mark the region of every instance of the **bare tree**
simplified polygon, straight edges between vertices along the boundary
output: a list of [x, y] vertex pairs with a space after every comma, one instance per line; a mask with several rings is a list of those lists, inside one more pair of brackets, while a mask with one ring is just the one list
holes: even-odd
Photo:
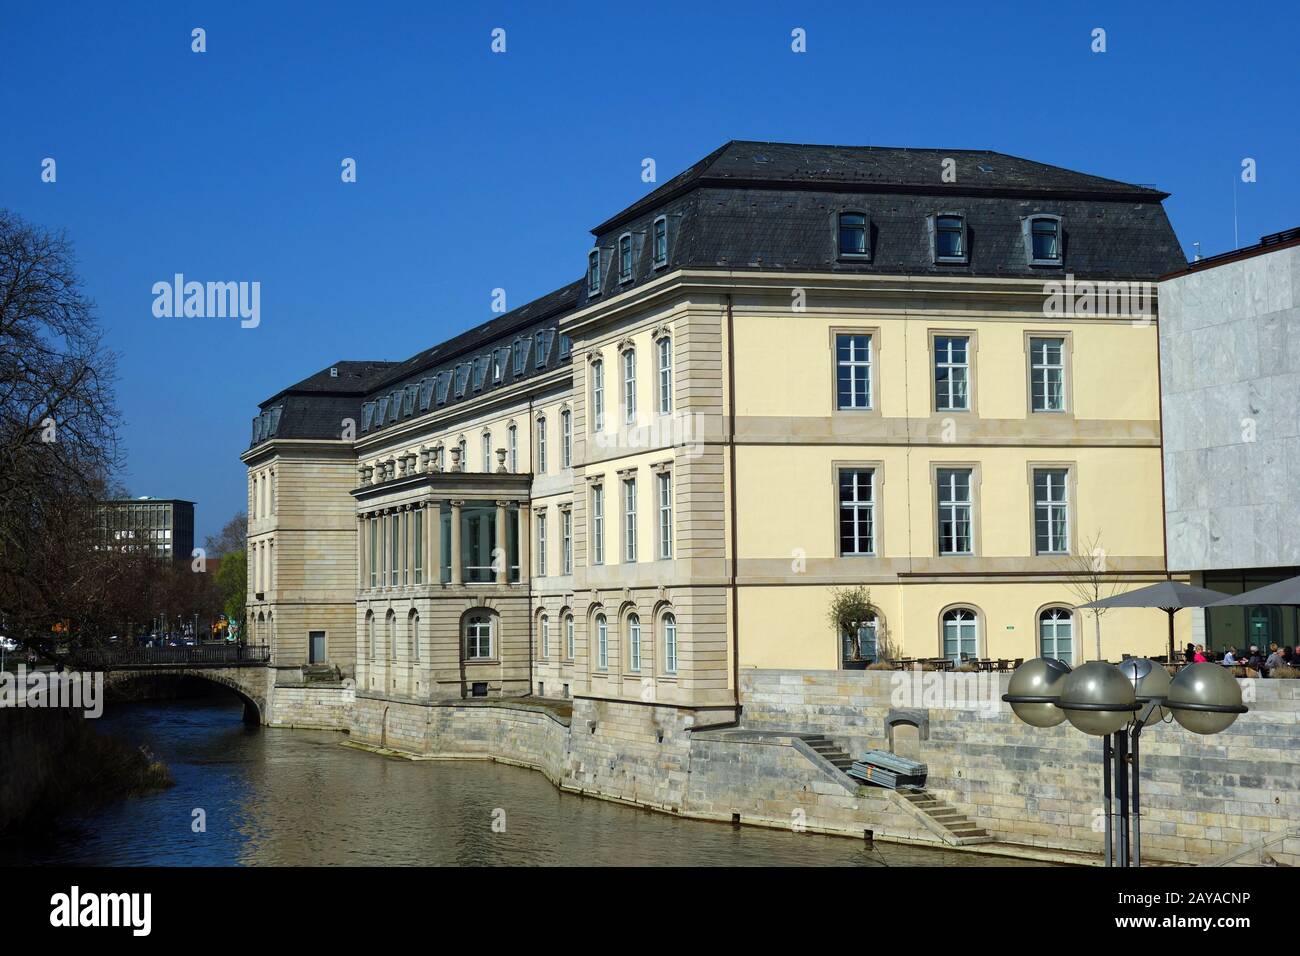
[[106, 569], [109, 553], [95, 547], [99, 503], [107, 495], [111, 473], [119, 463], [116, 433], [118, 418], [112, 391], [116, 357], [104, 347], [92, 303], [84, 296], [70, 244], [63, 235], [32, 226], [13, 213], [0, 209], [0, 615], [9, 634], [36, 645], [48, 642], [52, 633], [84, 632], [94, 627], [116, 584]]
[[245, 550], [248, 527], [248, 517], [246, 512], [240, 511], [226, 523], [216, 535], [211, 535], [206, 538], [204, 546], [208, 557], [219, 557]]
[[[1077, 605], [1088, 604], [1111, 597], [1118, 591], [1119, 583], [1117, 576], [1107, 570], [1106, 552], [1101, 543], [1101, 536], [1099, 531], [1093, 538], [1079, 542], [1076, 548], [1062, 563], [1062, 569], [1069, 574], [1066, 585], [1077, 600]], [[1101, 644], [1101, 619], [1108, 608], [1086, 608], [1087, 613], [1093, 616], [1094, 623], [1097, 661], [1103, 659]]]

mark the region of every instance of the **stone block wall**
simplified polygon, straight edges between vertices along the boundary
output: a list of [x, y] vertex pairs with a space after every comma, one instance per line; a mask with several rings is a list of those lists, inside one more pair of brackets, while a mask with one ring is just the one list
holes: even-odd
[[[896, 737], [902, 735], [905, 720], [921, 729], [906, 729], [915, 758], [929, 765], [927, 788], [960, 809], [1000, 840], [1049, 848], [1101, 853], [1103, 842], [1101, 740], [1078, 732], [1067, 723], [1048, 729], [1032, 728], [1016, 720], [1000, 699], [1010, 675], [989, 675], [935, 674], [915, 675], [881, 671], [742, 671], [743, 724], [747, 727], [778, 727], [823, 733], [854, 755], [865, 748], [890, 749], [890, 720]], [[1300, 817], [1300, 765], [1294, 745], [1300, 725], [1300, 682], [1284, 680], [1242, 681], [1250, 711], [1223, 734], [1201, 738], [1171, 722], [1149, 727], [1142, 736], [1141, 755], [1143, 855], [1147, 858], [1183, 861], [1207, 860], [1294, 827]]]

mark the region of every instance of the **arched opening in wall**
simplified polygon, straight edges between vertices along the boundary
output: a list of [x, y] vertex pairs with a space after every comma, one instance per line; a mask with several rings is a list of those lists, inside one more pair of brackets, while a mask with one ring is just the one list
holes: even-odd
[[903, 722], [899, 722], [889, 725], [889, 748], [891, 753], [904, 758], [916, 761], [921, 761], [920, 750], [921, 734], [917, 725]]
[[[393, 610], [389, 609], [386, 615], [385, 637], [388, 643], [387, 652], [390, 659], [395, 662], [398, 658], [397, 616]], [[396, 674], [391, 672], [390, 681], [390, 688], [396, 689], [397, 681]], [[390, 671], [396, 670], [390, 667]]]
[[459, 626], [460, 664], [462, 697], [479, 696], [489, 696], [492, 678], [501, 676], [499, 668], [486, 668], [480, 665], [500, 663], [499, 635], [500, 619], [496, 611], [489, 607], [481, 606], [469, 609], [462, 615]]

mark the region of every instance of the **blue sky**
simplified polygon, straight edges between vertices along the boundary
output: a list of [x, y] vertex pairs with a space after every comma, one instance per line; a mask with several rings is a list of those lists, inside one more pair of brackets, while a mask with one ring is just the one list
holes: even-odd
[[[4, 115], [0, 203], [43, 226], [68, 230], [112, 347], [121, 354], [119, 396], [130, 492], [196, 500], [199, 540], [244, 506], [246, 480], [239, 459], [258, 400], [340, 358], [400, 359], [490, 316], [491, 292], [501, 286], [512, 308], [580, 276], [592, 226], [654, 187], [641, 181], [641, 159], [655, 158], [660, 183], [728, 139], [993, 149], [1170, 191], [1167, 209], [1189, 256], [1196, 240], [1206, 255], [1232, 248], [1234, 188], [1240, 244], [1300, 223], [1295, 4], [1028, 3], [1011, 18], [1002, 4], [732, 4], [487, 5], [470, 13], [435, 3], [9, 3], [0, 18], [0, 98]], [[247, 330], [231, 319], [154, 318], [151, 287], [179, 272], [193, 279], [261, 282], [261, 325]], [[1237, 181], [1244, 157], [1257, 160], [1258, 182]], [[340, 182], [342, 158], [357, 159], [358, 182]], [[191, 53], [192, 28], [206, 29], [207, 53]], [[807, 53], [791, 52], [791, 30], [807, 30]], [[41, 183], [41, 161], [57, 161], [57, 183]], [[490, 52], [491, 30], [506, 30], [506, 53]], [[1105, 29], [1107, 52], [1092, 53], [1092, 30]]]

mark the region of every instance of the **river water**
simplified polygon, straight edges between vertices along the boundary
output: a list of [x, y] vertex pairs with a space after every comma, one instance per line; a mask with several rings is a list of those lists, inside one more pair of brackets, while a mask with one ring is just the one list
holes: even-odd
[[[0, 863], [94, 865], [681, 865], [980, 866], [1013, 864], [1010, 860], [989, 856], [682, 819], [560, 792], [539, 772], [482, 761], [410, 761], [387, 758], [339, 745], [346, 737], [338, 733], [245, 727], [240, 706], [222, 698], [119, 705], [106, 712], [97, 729], [146, 745], [169, 766], [177, 785], [164, 791], [123, 801], [66, 823], [58, 832], [19, 844], [0, 845]], [[206, 829], [194, 829], [201, 810]]]

